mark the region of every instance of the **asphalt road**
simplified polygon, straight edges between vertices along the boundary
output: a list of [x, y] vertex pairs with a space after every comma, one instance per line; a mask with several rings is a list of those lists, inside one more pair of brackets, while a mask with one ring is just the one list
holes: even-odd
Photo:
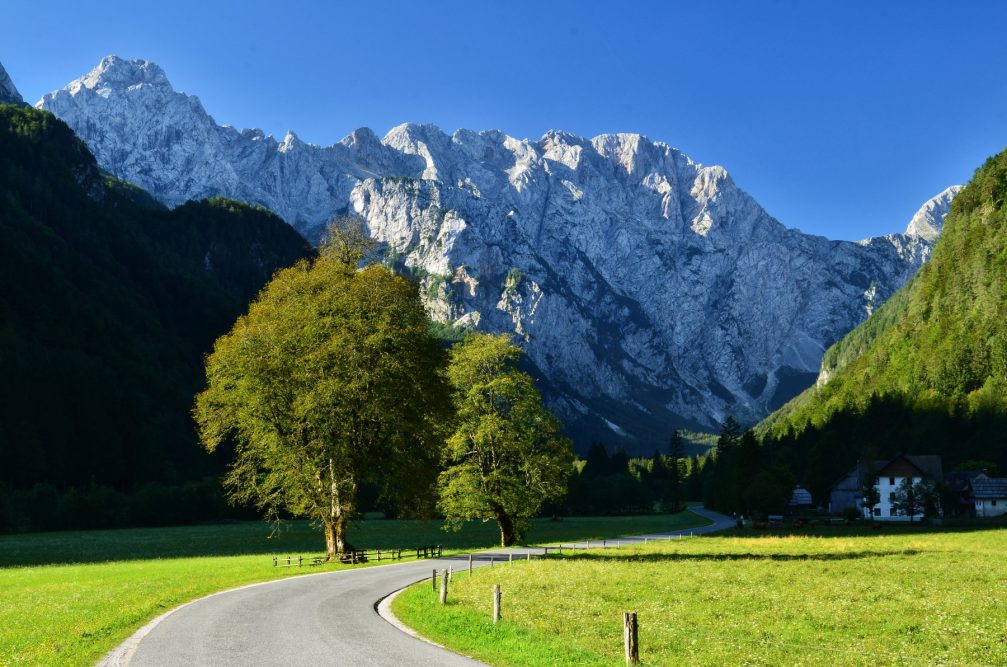
[[[121, 667], [207, 666], [220, 667], [323, 665], [383, 666], [420, 665], [454, 666], [483, 664], [406, 635], [376, 613], [378, 600], [431, 574], [432, 569], [452, 566], [457, 570], [467, 567], [467, 555], [294, 577], [226, 591], [189, 603], [150, 623], [105, 657], [101, 665]], [[608, 540], [607, 545], [711, 532], [733, 526], [731, 518], [701, 509], [692, 510], [715, 521], [711, 526]], [[491, 556], [498, 562], [509, 550], [497, 550], [477, 553], [475, 566], [489, 566]], [[510, 550], [517, 554], [543, 554], [543, 548]], [[588, 546], [583, 542], [563, 542], [565, 548]], [[590, 547], [601, 546], [593, 540]]]

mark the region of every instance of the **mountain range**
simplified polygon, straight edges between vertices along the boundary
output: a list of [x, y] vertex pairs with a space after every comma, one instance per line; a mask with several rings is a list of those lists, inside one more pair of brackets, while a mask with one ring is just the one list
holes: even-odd
[[381, 138], [365, 127], [326, 148], [301, 141], [292, 131], [280, 141], [256, 129], [240, 130], [215, 122], [195, 96], [174, 90], [163, 70], [153, 62], [109, 57], [86, 75], [43, 97], [37, 106], [62, 118], [91, 149], [102, 169], [143, 188], [168, 207], [211, 196], [226, 196], [267, 207], [314, 241], [332, 215], [359, 215], [384, 248], [386, 262], [417, 277], [430, 316], [453, 327], [512, 332], [523, 341], [544, 394], [578, 440], [598, 438], [639, 452], [664, 443], [673, 427], [710, 429], [729, 415], [748, 423], [758, 421], [815, 381], [825, 350], [882, 305], [926, 261], [957, 188], [949, 188], [922, 206], [905, 231], [856, 242], [831, 240], [785, 227], [735, 184], [724, 167], [699, 165], [674, 147], [636, 134], [606, 134], [591, 139], [553, 130], [537, 140], [517, 139], [495, 130], [446, 133], [432, 125], [400, 124]]

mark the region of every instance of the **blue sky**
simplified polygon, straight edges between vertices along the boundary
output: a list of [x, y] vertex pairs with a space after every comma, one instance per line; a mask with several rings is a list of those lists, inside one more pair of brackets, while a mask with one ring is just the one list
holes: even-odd
[[327, 145], [364, 124], [381, 134], [400, 122], [433, 122], [444, 128], [500, 129], [514, 136], [536, 138], [553, 128], [590, 136], [605, 132], [638, 132], [678, 147], [700, 163], [725, 165], [737, 182], [786, 225], [831, 237], [855, 239], [901, 229], [919, 204], [948, 185], [966, 181], [983, 159], [1007, 146], [1007, 2], [969, 2], [531, 2], [223, 2], [184, 0], [169, 2], [49, 2], [7, 6], [0, 59], [29, 102], [81, 75], [109, 54], [154, 60], [163, 66], [176, 89], [197, 94], [218, 122], [280, 134], [291, 128], [304, 140]]

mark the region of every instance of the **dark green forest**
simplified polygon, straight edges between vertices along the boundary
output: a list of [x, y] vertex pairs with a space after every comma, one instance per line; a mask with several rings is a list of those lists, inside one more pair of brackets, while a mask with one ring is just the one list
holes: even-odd
[[[101, 173], [91, 153], [66, 125], [47, 112], [16, 106], [0, 106], [0, 445], [0, 529], [178, 522], [187, 513], [214, 512], [215, 480], [199, 481], [221, 473], [227, 453], [211, 459], [198, 447], [190, 414], [193, 397], [203, 384], [202, 359], [218, 335], [226, 331], [275, 270], [310, 255], [312, 250], [294, 230], [269, 211], [226, 200], [194, 201], [169, 212], [141, 190]], [[112, 502], [128, 496], [137, 502]]]

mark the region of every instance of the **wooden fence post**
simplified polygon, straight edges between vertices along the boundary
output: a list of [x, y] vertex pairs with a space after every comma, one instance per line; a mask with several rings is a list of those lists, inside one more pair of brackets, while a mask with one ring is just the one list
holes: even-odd
[[508, 564], [513, 564], [513, 553], [509, 553], [511, 554], [508, 554]]
[[626, 665], [632, 665], [639, 664], [638, 636], [638, 629], [637, 614], [634, 612], [624, 612], [624, 633], [625, 655]]
[[449, 570], [445, 570], [442, 574], [441, 580], [440, 591], [440, 595], [439, 600], [441, 605], [446, 604], [448, 589]]
[[495, 562], [494, 556], [491, 555], [490, 558], [490, 565], [491, 567], [494, 566]]
[[473, 558], [472, 554], [468, 554], [468, 573], [470, 577], [472, 575], [473, 565]]
[[432, 572], [432, 588], [435, 593], [437, 592], [437, 581], [438, 577], [437, 574], [437, 570], [435, 567]]
[[447, 570], [447, 581], [450, 585], [453, 574], [453, 567], [449, 566]]
[[495, 584], [493, 591], [493, 623], [496, 624], [501, 619], [501, 590], [499, 584]]
[[531, 560], [531, 552], [529, 551], [530, 552], [526, 552], [526, 560], [529, 561]]

